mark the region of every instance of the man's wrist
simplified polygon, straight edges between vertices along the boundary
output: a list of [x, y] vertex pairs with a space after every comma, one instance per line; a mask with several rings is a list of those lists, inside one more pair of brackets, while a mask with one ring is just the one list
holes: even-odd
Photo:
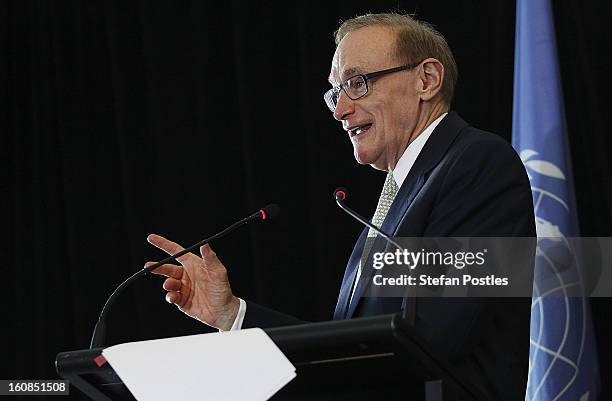
[[222, 321], [218, 322], [217, 328], [221, 331], [229, 331], [232, 329], [240, 308], [240, 299], [234, 296], [228, 308], [227, 312], [222, 314], [223, 318]]
[[[229, 331], [232, 331], [241, 330], [245, 318], [247, 306], [246, 302], [243, 299], [239, 298], [239, 309], [237, 314], [233, 322]], [[226, 330], [219, 330], [220, 332], [224, 331], [228, 331]]]

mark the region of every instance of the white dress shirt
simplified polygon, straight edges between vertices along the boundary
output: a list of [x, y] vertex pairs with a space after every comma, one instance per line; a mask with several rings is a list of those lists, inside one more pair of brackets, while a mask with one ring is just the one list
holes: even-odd
[[[418, 156], [422, 150], [428, 139], [434, 130], [441, 121], [448, 113], [443, 113], [419, 134], [408, 146], [398, 161], [392, 172], [393, 177], [399, 189], [402, 185], [415, 162]], [[240, 298], [240, 304], [239, 311], [230, 331], [241, 329], [246, 312], [246, 302]], [[351, 296], [351, 302], [361, 274], [361, 269], [358, 269]]]

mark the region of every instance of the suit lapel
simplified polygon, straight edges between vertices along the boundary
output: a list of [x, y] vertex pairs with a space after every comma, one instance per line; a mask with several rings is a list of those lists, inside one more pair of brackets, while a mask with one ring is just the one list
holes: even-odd
[[[389, 210], [381, 228], [384, 233], [394, 233], [396, 227], [399, 223], [398, 217], [407, 209], [418, 192], [423, 183], [422, 176], [416, 176], [409, 180], [409, 177], [405, 180]], [[357, 284], [357, 288], [348, 308], [345, 318], [352, 318], [358, 303], [372, 277], [373, 272], [372, 267], [373, 252], [379, 252], [385, 248], [387, 244], [385, 239], [381, 236], [377, 236], [371, 249], [369, 255], [362, 255], [368, 259], [364, 259], [364, 268]], [[359, 252], [361, 254], [363, 247], [363, 243]], [[360, 263], [358, 258], [356, 264]]]
[[454, 112], [450, 112], [438, 125], [434, 130], [416, 160], [409, 172], [393, 203], [390, 208], [382, 227], [382, 231], [392, 236], [396, 234], [403, 217], [407, 211], [425, 183], [425, 178], [428, 172], [432, 170], [442, 159], [457, 136], [468, 124], [463, 120]]
[[368, 230], [366, 227], [362, 232], [355, 245], [347, 266], [341, 287], [339, 296], [334, 314], [333, 319], [337, 320], [346, 318], [346, 312], [359, 264], [359, 260], [364, 246]]
[[[359, 303], [366, 288], [372, 277], [373, 269], [371, 268], [372, 264], [373, 253], [378, 250], [384, 247], [385, 241], [383, 237], [377, 236], [368, 256], [364, 260], [363, 269], [353, 296], [349, 305], [345, 315], [346, 320], [352, 318], [356, 308]], [[361, 254], [363, 246], [359, 253]], [[359, 258], [356, 263], [359, 264]]]

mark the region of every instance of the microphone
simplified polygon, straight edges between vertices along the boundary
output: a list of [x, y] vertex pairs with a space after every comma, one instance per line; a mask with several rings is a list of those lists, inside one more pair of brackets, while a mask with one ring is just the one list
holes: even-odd
[[403, 251], [403, 247], [401, 246], [380, 229], [366, 219], [361, 216], [351, 209], [344, 204], [348, 192], [346, 188], [340, 187], [334, 190], [334, 197], [338, 205], [341, 209], [361, 223], [372, 229], [384, 238], [388, 242], [395, 246], [398, 249]]
[[187, 253], [197, 249], [201, 246], [212, 241], [223, 237], [244, 225], [254, 221], [265, 221], [276, 218], [280, 212], [280, 207], [276, 204], [269, 204], [258, 211], [245, 218], [234, 223], [223, 230], [211, 236], [192, 245], [177, 253], [172, 255], [152, 265], [146, 267], [135, 273], [119, 285], [108, 298], [102, 309], [94, 329], [90, 345], [90, 349], [102, 347], [103, 345], [106, 333], [106, 318], [109, 308], [124, 289], [134, 281], [163, 265]]
[[[361, 223], [372, 229], [382, 236], [386, 241], [394, 246], [401, 251], [405, 249], [401, 246], [380, 229], [348, 207], [344, 203], [348, 192], [346, 188], [340, 187], [334, 190], [334, 197], [338, 205], [341, 209]], [[411, 326], [414, 326], [416, 321], [416, 315], [417, 299], [415, 295], [411, 294], [404, 298], [401, 306], [402, 314], [402, 318], [406, 320]]]

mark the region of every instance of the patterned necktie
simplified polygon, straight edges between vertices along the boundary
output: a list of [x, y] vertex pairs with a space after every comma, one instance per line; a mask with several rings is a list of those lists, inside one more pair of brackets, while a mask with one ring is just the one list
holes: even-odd
[[[372, 220], [372, 224], [380, 229], [395, 198], [399, 189], [391, 172], [389, 172], [387, 176]], [[360, 259], [359, 264], [350, 299], [351, 302], [362, 272], [362, 265], [365, 263], [373, 245], [377, 234], [374, 230], [370, 228], [367, 235], [364, 245], [362, 255]]]
[[[383, 188], [371, 223], [380, 229], [393, 202], [398, 191], [398, 188], [393, 175], [390, 171], [387, 176], [383, 186]], [[374, 237], [377, 235], [375, 231], [370, 228], [368, 232], [368, 237]]]

